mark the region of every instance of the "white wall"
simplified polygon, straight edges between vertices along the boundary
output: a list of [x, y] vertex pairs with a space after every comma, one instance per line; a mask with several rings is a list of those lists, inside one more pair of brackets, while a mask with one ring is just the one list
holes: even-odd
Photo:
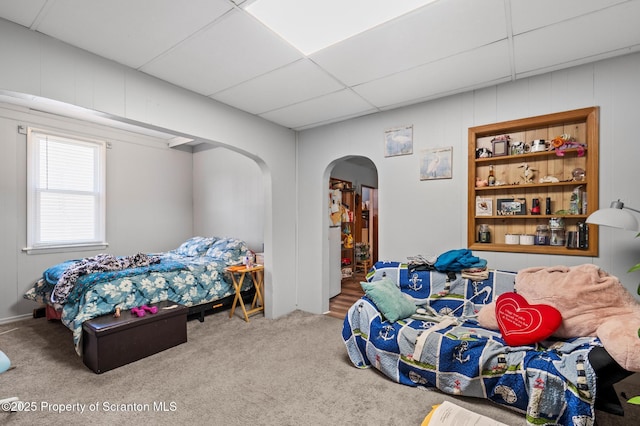
[[194, 195], [194, 234], [201, 235], [238, 238], [244, 240], [253, 252], [262, 252], [264, 244], [264, 184], [261, 171], [256, 162], [248, 157], [225, 148], [201, 145], [195, 148], [193, 157], [194, 165], [193, 179]]
[[[287, 313], [296, 308], [296, 260], [295, 133], [289, 130], [149, 76], [100, 57], [88, 53], [4, 20], [0, 20], [0, 55], [2, 62], [0, 69], [0, 92], [33, 95], [79, 106], [141, 125], [158, 127], [228, 147], [253, 159], [259, 165], [264, 184], [264, 224], [266, 317], [276, 317]], [[2, 275], [1, 292], [13, 293], [10, 304], [14, 305], [22, 296], [14, 292], [12, 283], [19, 281], [18, 288], [24, 288], [24, 281], [16, 272], [28, 265], [15, 265], [17, 238], [13, 230], [6, 238], [3, 234], [0, 256], [3, 265], [10, 267]], [[14, 180], [19, 173], [17, 169], [2, 170], [2, 179]], [[15, 224], [21, 220], [19, 210], [12, 208], [5, 214]], [[9, 193], [6, 197], [10, 205], [17, 206], [21, 201], [15, 199], [15, 194]], [[5, 311], [0, 311], [0, 319], [11, 315]], [[41, 272], [42, 268], [38, 265], [31, 274]], [[25, 307], [21, 306], [16, 313], [25, 313]], [[184, 194], [193, 195], [190, 188]], [[7, 237], [12, 243], [4, 242]]]
[[[473, 126], [591, 106], [600, 106], [600, 207], [608, 206], [610, 200], [620, 198], [630, 206], [640, 207], [640, 198], [635, 177], [640, 151], [637, 141], [638, 101], [640, 97], [640, 54], [633, 54], [462, 94], [301, 132], [299, 136], [298, 156], [299, 186], [306, 189], [299, 192], [299, 251], [306, 256], [300, 256], [299, 270], [304, 272], [305, 280], [300, 280], [299, 305], [301, 309], [317, 312], [328, 310], [328, 269], [326, 263], [328, 252], [324, 181], [335, 160], [348, 155], [364, 155], [374, 162], [378, 171], [379, 221], [379, 247], [380, 259], [405, 261], [407, 256], [418, 254], [439, 254], [448, 250], [466, 247], [467, 183], [467, 130]], [[599, 258], [487, 252], [475, 252], [488, 261], [490, 267], [513, 270], [536, 265], [595, 263], [618, 277], [634, 295], [640, 274], [627, 274], [628, 268], [640, 260], [640, 240], [635, 240], [632, 232], [603, 228], [600, 232], [600, 254]], [[422, 149], [453, 146], [453, 179], [419, 181], [419, 154]], [[408, 124], [414, 125], [414, 155], [383, 158], [383, 133], [385, 129]]]

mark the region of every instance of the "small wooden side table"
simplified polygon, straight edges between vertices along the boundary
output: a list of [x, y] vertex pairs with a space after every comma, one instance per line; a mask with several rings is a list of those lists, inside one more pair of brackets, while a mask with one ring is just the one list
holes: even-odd
[[[234, 288], [235, 288], [235, 295], [230, 314], [230, 319], [234, 315], [237, 304], [239, 304], [242, 310], [246, 322], [249, 322], [249, 316], [260, 311], [264, 312], [264, 301], [263, 297], [264, 281], [264, 265], [255, 265], [251, 267], [237, 266], [232, 266], [225, 269], [231, 275]], [[253, 280], [255, 289], [255, 294], [251, 305], [251, 309], [247, 310], [241, 294], [242, 287], [246, 274], [250, 274]]]

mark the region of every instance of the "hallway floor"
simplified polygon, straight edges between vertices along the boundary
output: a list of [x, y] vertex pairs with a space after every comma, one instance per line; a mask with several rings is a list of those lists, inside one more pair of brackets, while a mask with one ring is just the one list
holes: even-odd
[[327, 315], [340, 319], [344, 319], [349, 308], [359, 299], [364, 295], [360, 282], [365, 280], [364, 273], [356, 273], [350, 278], [342, 280], [341, 293], [330, 299], [330, 308]]

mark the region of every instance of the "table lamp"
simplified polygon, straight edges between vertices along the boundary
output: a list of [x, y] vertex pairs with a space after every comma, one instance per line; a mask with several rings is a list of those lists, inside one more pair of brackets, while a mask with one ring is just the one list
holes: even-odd
[[635, 231], [640, 231], [640, 227], [637, 219], [629, 210], [640, 213], [640, 211], [626, 206], [619, 200], [612, 202], [609, 208], [599, 209], [587, 217], [586, 222], [593, 224]]

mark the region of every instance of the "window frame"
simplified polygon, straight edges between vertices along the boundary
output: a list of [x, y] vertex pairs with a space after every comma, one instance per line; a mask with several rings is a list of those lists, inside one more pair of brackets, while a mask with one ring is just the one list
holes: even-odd
[[[24, 251], [28, 253], [75, 251], [79, 249], [92, 250], [108, 247], [106, 240], [106, 151], [108, 143], [104, 140], [81, 136], [44, 128], [28, 127], [27, 132], [27, 246]], [[43, 242], [41, 238], [41, 219], [39, 214], [40, 204], [40, 194], [60, 192], [60, 189], [44, 189], [38, 187], [40, 174], [39, 145], [42, 136], [79, 146], [91, 147], [96, 150], [97, 157], [93, 168], [94, 188], [90, 191], [76, 191], [80, 194], [87, 195], [92, 194], [96, 201], [93, 237], [88, 239], [79, 239], [49, 242]], [[77, 192], [72, 190], [71, 193]]]

